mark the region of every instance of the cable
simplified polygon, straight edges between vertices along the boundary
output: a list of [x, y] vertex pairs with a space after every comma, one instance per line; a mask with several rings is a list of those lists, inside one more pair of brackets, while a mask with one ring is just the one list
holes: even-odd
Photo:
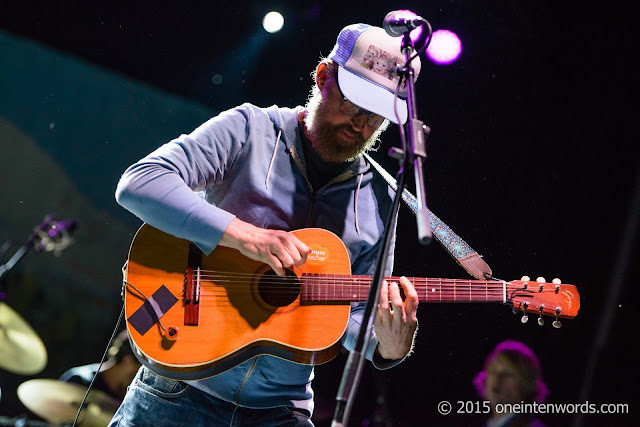
[[413, 56], [409, 58], [409, 60], [405, 66], [405, 68], [408, 64], [410, 62], [425, 51], [426, 51], [427, 48], [431, 41], [432, 32], [432, 28], [430, 24], [427, 20], [423, 20], [423, 25], [426, 25], [428, 34], [426, 35], [424, 44], [420, 49], [415, 52]]
[[121, 321], [124, 315], [125, 309], [124, 301], [122, 307], [122, 308], [115, 327], [101, 360], [97, 370], [80, 405], [75, 419], [72, 425], [72, 427], [76, 426], [81, 412], [84, 406], [86, 400], [97, 376], [100, 371], [103, 364], [105, 360], [109, 350], [115, 337], [118, 333]]

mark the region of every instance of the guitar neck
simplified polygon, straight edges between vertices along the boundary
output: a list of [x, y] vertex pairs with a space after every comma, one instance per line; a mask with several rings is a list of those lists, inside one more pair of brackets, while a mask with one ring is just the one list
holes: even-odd
[[[482, 280], [438, 279], [407, 277], [412, 282], [418, 294], [420, 303], [431, 302], [505, 302], [508, 298], [508, 294], [521, 287], [510, 282]], [[303, 301], [314, 302], [362, 302], [367, 300], [373, 276], [356, 275], [303, 274], [302, 279], [302, 288], [301, 297]], [[399, 282], [399, 277], [386, 277], [387, 281]]]

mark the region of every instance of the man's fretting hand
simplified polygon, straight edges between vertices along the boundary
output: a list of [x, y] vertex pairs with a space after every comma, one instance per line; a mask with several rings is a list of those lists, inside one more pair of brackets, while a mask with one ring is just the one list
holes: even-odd
[[397, 282], [388, 283], [385, 279], [381, 287], [377, 314], [374, 325], [378, 343], [377, 351], [382, 358], [393, 360], [401, 359], [410, 353], [413, 345], [413, 339], [417, 326], [417, 318], [418, 296], [414, 286], [406, 277], [401, 277], [400, 281], [405, 297], [404, 302]]

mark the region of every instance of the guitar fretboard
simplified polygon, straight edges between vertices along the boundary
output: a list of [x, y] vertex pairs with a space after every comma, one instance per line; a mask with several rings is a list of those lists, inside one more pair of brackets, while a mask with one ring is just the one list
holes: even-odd
[[[407, 277], [413, 284], [418, 294], [420, 302], [505, 302], [509, 292], [517, 289], [516, 285], [502, 281], [447, 279], [436, 279]], [[302, 281], [301, 300], [312, 302], [359, 302], [366, 301], [372, 280], [372, 276], [356, 275], [303, 274]], [[399, 282], [399, 277], [387, 277], [388, 282]]]

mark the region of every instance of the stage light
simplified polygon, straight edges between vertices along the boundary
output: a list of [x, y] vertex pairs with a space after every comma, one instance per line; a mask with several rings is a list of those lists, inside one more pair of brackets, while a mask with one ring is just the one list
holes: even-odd
[[277, 12], [273, 11], [268, 13], [264, 16], [262, 24], [264, 29], [269, 33], [273, 33], [277, 32], [281, 30], [284, 24], [284, 19], [282, 15]]
[[461, 41], [456, 34], [448, 30], [442, 30], [442, 29], [433, 32], [430, 43], [426, 51], [427, 57], [436, 64], [443, 65], [450, 64], [457, 60], [461, 53], [462, 49]]

